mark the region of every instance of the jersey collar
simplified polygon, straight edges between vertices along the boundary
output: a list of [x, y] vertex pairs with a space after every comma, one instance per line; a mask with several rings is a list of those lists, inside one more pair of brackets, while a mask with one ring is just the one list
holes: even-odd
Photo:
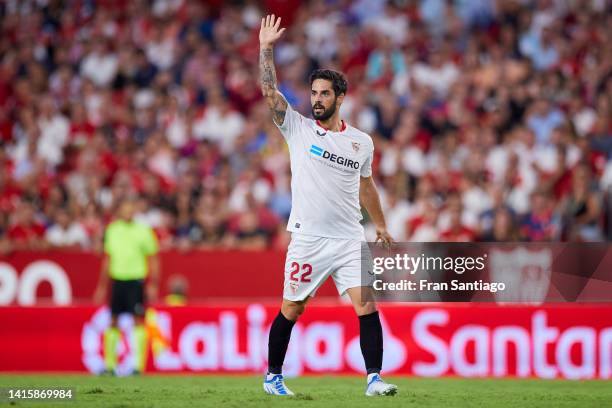
[[[341, 120], [341, 127], [339, 131], [337, 132], [343, 132], [346, 128], [347, 126], [345, 121], [343, 120]], [[319, 120], [316, 120], [316, 124], [321, 128], [325, 130], [326, 132], [331, 130], [323, 126]]]

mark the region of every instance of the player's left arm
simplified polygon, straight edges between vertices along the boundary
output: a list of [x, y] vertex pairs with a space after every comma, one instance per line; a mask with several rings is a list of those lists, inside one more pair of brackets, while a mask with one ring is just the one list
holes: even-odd
[[149, 276], [149, 281], [147, 289], [147, 297], [149, 301], [155, 302], [157, 299], [159, 291], [160, 277], [160, 273], [161, 269], [160, 266], [160, 262], [158, 254], [155, 254], [148, 257], [148, 263], [150, 275]]
[[144, 236], [145, 238], [143, 243], [144, 247], [144, 252], [147, 257], [148, 275], [148, 282], [146, 290], [148, 301], [154, 302], [157, 301], [159, 290], [160, 278], [161, 270], [159, 256], [159, 245], [154, 232], [151, 228], [148, 228]]
[[359, 193], [361, 205], [366, 209], [370, 217], [376, 228], [376, 242], [380, 241], [384, 244], [388, 245], [395, 241], [388, 232], [378, 192], [372, 176], [360, 178], [360, 189]]
[[110, 279], [109, 274], [109, 256], [105, 252], [102, 259], [98, 283], [93, 296], [93, 300], [95, 304], [101, 304], [104, 300], [105, 296], [107, 295], [108, 285]]

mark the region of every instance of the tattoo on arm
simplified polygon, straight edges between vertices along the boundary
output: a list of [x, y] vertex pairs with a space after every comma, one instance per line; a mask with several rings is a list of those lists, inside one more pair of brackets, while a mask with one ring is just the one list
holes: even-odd
[[261, 79], [262, 91], [272, 91], [276, 90], [276, 76], [275, 69], [273, 63], [273, 48], [262, 48], [260, 51], [260, 63]]
[[278, 125], [282, 125], [284, 123], [284, 119], [286, 114], [287, 107], [287, 103], [281, 95], [277, 94], [275, 98], [274, 105], [271, 109], [272, 109], [273, 119]]
[[273, 59], [273, 48], [261, 48], [259, 61], [260, 69], [261, 88], [264, 96], [273, 115], [273, 120], [279, 125], [283, 123], [287, 108], [287, 103], [283, 96], [278, 92], [276, 76]]

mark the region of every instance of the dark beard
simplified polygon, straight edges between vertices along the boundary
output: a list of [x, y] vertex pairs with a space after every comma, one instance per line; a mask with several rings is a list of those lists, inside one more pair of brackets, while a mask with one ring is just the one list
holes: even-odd
[[322, 107], [322, 105], [316, 105], [312, 107], [312, 114], [315, 119], [321, 121], [325, 121], [329, 119], [333, 116], [336, 111], [336, 100], [334, 100], [334, 103], [328, 109], [324, 109], [324, 110], [321, 114], [317, 115], [314, 110], [315, 106], [320, 107], [318, 106]]

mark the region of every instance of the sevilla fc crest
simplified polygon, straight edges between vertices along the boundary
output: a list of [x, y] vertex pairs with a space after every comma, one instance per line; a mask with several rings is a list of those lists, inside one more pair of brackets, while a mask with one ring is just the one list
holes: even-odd
[[355, 152], [358, 152], [360, 148], [360, 144], [356, 142], [352, 142], [352, 147]]

